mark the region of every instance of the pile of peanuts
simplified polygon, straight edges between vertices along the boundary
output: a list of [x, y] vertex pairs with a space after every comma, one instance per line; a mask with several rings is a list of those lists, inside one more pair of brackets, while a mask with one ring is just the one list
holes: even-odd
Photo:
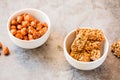
[[[9, 50], [7, 46], [3, 47], [2, 43], [0, 42], [0, 48], [2, 48], [2, 51], [4, 55], [9, 55]], [[1, 55], [1, 52], [0, 55]], [[3, 47], [3, 48], [2, 47]]]
[[48, 29], [48, 25], [44, 22], [41, 22], [31, 15], [26, 13], [19, 15], [13, 19], [11, 20], [10, 25], [10, 32], [16, 37], [22, 40], [33, 40], [39, 38], [45, 34]]

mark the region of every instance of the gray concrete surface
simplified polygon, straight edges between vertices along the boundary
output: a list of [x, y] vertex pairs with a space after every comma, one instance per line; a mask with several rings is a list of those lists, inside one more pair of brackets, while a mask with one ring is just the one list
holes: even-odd
[[[120, 80], [120, 59], [116, 58], [109, 50], [108, 55], [105, 61], [99, 68], [89, 71], [83, 71], [73, 68], [66, 60], [63, 53], [63, 40], [67, 33], [74, 29], [78, 27], [92, 27], [99, 28], [103, 30], [108, 39], [110, 44], [117, 39], [120, 38], [120, 0], [0, 0], [0, 40], [4, 45], [9, 47], [11, 55], [7, 56], [1, 55], [0, 58], [0, 80]], [[38, 48], [29, 50], [26, 50], [18, 47], [13, 43], [12, 42], [8, 36], [6, 28], [7, 22], [8, 19], [11, 14], [18, 10], [24, 8], [34, 8], [39, 9], [43, 11], [49, 16], [51, 23], [52, 30], [49, 38], [46, 43], [42, 46]]]

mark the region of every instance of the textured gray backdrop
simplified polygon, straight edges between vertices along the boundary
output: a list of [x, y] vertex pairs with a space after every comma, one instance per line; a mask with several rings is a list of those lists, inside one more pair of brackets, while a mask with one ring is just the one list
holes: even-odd
[[[0, 0], [0, 40], [2, 43], [10, 48], [10, 52], [11, 54], [7, 57], [3, 55], [0, 56], [0, 80], [120, 80], [120, 59], [116, 58], [109, 50], [108, 55], [104, 63], [98, 68], [94, 70], [90, 71], [84, 71], [78, 70], [72, 67], [66, 60], [63, 53], [63, 40], [67, 33], [74, 29], [78, 27], [94, 27], [99, 28], [103, 30], [108, 39], [110, 44], [117, 39], [120, 38], [120, 0]], [[6, 28], [7, 22], [8, 19], [11, 14], [18, 10], [24, 8], [34, 8], [39, 9], [43, 11], [49, 16], [51, 23], [52, 30], [49, 38], [46, 43], [42, 46], [38, 48], [29, 50], [22, 49], [13, 44], [8, 36]]]

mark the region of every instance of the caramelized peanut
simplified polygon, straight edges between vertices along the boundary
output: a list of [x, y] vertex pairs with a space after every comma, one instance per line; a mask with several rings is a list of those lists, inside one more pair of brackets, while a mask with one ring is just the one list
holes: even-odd
[[22, 29], [24, 27], [21, 25], [17, 25], [17, 29]]
[[11, 32], [14, 36], [17, 32], [17, 30], [15, 29], [11, 29]]
[[22, 21], [22, 26], [24, 27], [28, 27], [29, 23], [28, 21]]
[[20, 23], [22, 22], [23, 18], [22, 16], [17, 16], [17, 22]]
[[4, 47], [3, 50], [4, 55], [9, 55], [9, 51], [8, 47]]
[[36, 28], [36, 21], [31, 21], [31, 26]]
[[0, 41], [0, 48], [2, 48], [2, 43]]
[[14, 36], [20, 39], [24, 39], [23, 38], [22, 34], [18, 33]]
[[33, 21], [35, 19], [30, 15], [28, 14], [24, 16], [24, 20], [29, 21]]
[[14, 25], [18, 24], [17, 23], [17, 22], [14, 18], [12, 21], [11, 19], [11, 24]]
[[26, 28], [22, 28], [21, 31], [21, 33], [23, 36], [27, 34], [27, 29]]
[[16, 27], [17, 26], [13, 25], [11, 26], [10, 27], [10, 31], [12, 29], [16, 29]]

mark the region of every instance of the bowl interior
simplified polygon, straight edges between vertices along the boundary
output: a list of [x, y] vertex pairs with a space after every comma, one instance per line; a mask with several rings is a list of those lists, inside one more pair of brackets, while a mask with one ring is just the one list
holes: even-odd
[[70, 53], [71, 45], [73, 42], [76, 36], [76, 35], [75, 31], [71, 32], [67, 37], [66, 42], [66, 46], [65, 44], [67, 52]]

